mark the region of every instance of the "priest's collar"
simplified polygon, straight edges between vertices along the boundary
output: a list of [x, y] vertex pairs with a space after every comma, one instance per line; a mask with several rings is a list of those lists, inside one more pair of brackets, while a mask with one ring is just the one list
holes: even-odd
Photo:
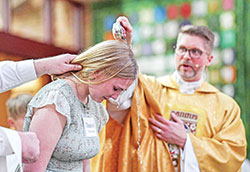
[[[162, 77], [157, 78], [157, 80], [164, 86], [173, 89], [177, 89], [181, 91], [181, 89], [179, 88], [183, 87], [184, 84], [179, 84], [180, 81], [178, 81], [177, 77], [180, 77], [182, 79], [176, 71], [172, 76], [167, 75]], [[199, 81], [195, 81], [199, 83], [196, 83], [190, 86], [189, 89], [193, 88], [195, 92], [213, 93], [218, 92], [218, 89], [213, 86], [202, 79]], [[177, 73], [177, 76], [174, 75], [176, 75], [175, 73]], [[188, 85], [189, 87], [189, 82], [188, 81]], [[186, 81], [182, 82], [185, 83], [185, 82]], [[185, 94], [187, 94], [186, 92]]]
[[180, 76], [176, 70], [173, 75], [174, 78], [179, 87], [180, 92], [186, 94], [194, 94], [194, 93], [196, 89], [197, 88], [201, 86], [202, 82], [202, 76], [200, 80], [192, 82], [187, 82], [183, 80]]

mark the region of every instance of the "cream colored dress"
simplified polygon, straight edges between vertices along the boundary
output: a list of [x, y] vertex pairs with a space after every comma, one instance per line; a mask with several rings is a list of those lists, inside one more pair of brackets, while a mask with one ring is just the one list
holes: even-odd
[[[56, 111], [68, 118], [62, 134], [55, 148], [47, 167], [47, 172], [51, 171], [62, 172], [83, 172], [83, 160], [91, 158], [96, 155], [99, 151], [100, 147], [100, 143], [98, 134], [101, 130], [108, 120], [108, 115], [104, 106], [100, 103], [93, 101], [89, 95], [89, 100], [88, 104], [84, 104], [77, 98], [69, 84], [64, 80], [59, 79], [55, 81], [48, 84], [39, 91], [33, 98], [29, 104], [24, 124], [24, 131], [28, 131], [30, 125], [33, 109], [34, 108], [40, 108], [46, 105], [50, 104], [54, 104], [56, 108]], [[87, 124], [90, 120], [90, 125]], [[97, 133], [90, 133], [95, 131]]]

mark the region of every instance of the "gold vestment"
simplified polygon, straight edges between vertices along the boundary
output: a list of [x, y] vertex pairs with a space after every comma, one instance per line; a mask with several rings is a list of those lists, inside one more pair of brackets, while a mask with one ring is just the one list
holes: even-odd
[[[240, 115], [240, 109], [236, 102], [231, 98], [220, 92], [216, 88], [205, 82], [191, 95], [180, 93], [176, 83], [172, 77], [164, 77], [158, 80], [163, 84], [161, 84], [154, 78], [140, 74], [137, 87], [133, 96], [129, 113], [123, 126], [111, 118], [100, 134], [101, 143], [102, 145], [99, 153], [91, 161], [91, 172], [174, 172], [171, 156], [167, 143], [157, 138], [154, 134], [150, 126], [148, 119], [150, 117], [154, 118], [153, 114], [158, 113], [169, 119], [171, 113], [177, 113], [181, 119], [185, 120], [192, 131], [189, 134], [199, 165], [201, 171], [214, 171], [219, 172], [223, 171], [232, 172], [238, 171], [246, 156], [246, 145], [245, 130]], [[138, 127], [137, 114], [137, 98], [139, 101], [139, 120], [140, 124]], [[138, 132], [140, 126], [141, 133]], [[139, 149], [137, 141], [139, 141]]]

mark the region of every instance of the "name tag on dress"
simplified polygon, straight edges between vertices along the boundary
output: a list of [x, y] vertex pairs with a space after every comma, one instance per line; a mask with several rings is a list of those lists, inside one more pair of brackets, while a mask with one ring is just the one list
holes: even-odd
[[93, 118], [85, 117], [83, 117], [83, 121], [84, 125], [85, 133], [87, 137], [94, 137], [98, 135], [96, 129], [96, 127], [95, 122]]

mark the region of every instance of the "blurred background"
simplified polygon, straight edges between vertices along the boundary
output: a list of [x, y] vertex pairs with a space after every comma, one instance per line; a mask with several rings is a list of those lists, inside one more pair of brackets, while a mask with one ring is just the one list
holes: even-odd
[[[250, 142], [250, 110], [249, 106], [250, 98], [250, 58], [250, 0], [0, 0], [0, 61], [8, 60], [18, 61], [33, 58], [33, 59], [51, 56], [63, 53], [77, 53], [98, 42], [109, 39], [113, 39], [111, 31], [112, 25], [120, 14], [128, 17], [131, 22], [134, 29], [133, 34], [133, 49], [140, 66], [142, 72], [150, 75], [161, 76], [173, 72], [175, 65], [173, 46], [175, 45], [177, 33], [180, 26], [184, 24], [207, 25], [214, 33], [216, 37], [214, 50], [213, 54], [214, 58], [206, 76], [207, 80], [228, 95], [236, 99], [240, 106], [242, 111], [242, 118], [244, 122], [246, 130], [247, 141]], [[51, 81], [49, 76], [44, 75], [36, 80], [4, 93], [0, 94], [0, 126], [9, 127], [7, 120], [7, 110], [5, 104], [8, 99], [22, 93], [29, 93], [33, 95], [44, 85]], [[250, 156], [250, 148], [248, 147], [248, 159]]]

